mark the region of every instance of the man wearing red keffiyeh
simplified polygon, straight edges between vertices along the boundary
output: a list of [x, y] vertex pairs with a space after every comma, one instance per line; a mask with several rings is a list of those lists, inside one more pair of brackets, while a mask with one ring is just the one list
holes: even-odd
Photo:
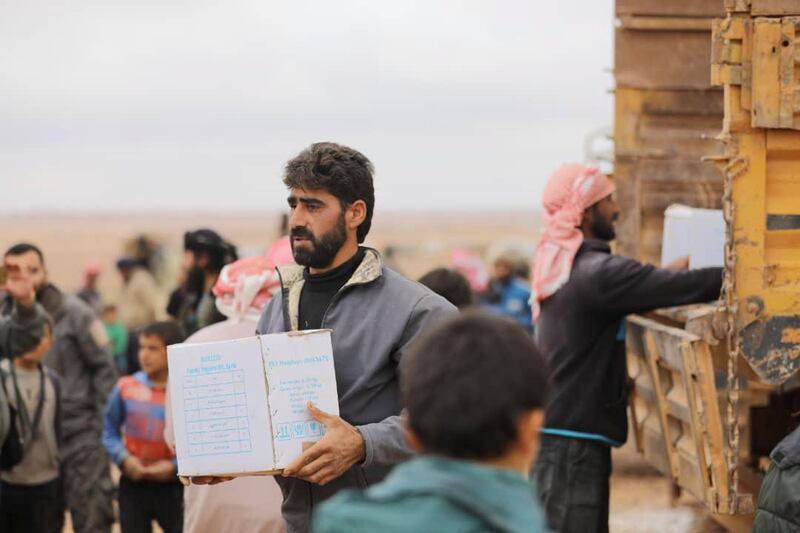
[[627, 438], [627, 415], [628, 388], [624, 338], [624, 319], [627, 314], [643, 312], [659, 308], [714, 300], [720, 295], [722, 269], [714, 268], [686, 271], [683, 264], [661, 269], [612, 254], [608, 243], [615, 238], [614, 224], [621, 211], [613, 196], [615, 185], [597, 169], [577, 164], [567, 164], [558, 169], [550, 179], [543, 195], [544, 230], [533, 265], [533, 290], [536, 343], [549, 362], [553, 378], [553, 388], [546, 411], [539, 456], [532, 472], [551, 529], [557, 532], [607, 532], [611, 446], [621, 446]]

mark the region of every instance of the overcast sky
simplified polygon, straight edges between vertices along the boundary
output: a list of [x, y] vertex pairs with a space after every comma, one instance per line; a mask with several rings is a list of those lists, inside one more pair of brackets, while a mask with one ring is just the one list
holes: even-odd
[[284, 208], [286, 192], [280, 181], [283, 163], [310, 142], [328, 140], [349, 144], [369, 156], [375, 166], [378, 209], [496, 209], [536, 207], [546, 176], [563, 160], [582, 160], [586, 134], [612, 125], [611, 79], [613, 0], [543, 2], [528, 0], [323, 1], [81, 0], [0, 0], [0, 212], [153, 210], [274, 210]]

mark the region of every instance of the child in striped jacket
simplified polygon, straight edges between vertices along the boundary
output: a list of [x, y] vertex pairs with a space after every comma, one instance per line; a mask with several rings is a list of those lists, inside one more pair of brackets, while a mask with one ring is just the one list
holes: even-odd
[[132, 375], [120, 378], [109, 398], [105, 409], [103, 443], [109, 455], [122, 471], [119, 488], [119, 508], [122, 533], [150, 531], [152, 520], [156, 520], [165, 533], [181, 533], [183, 521], [183, 488], [176, 475], [177, 469], [175, 457], [164, 440], [165, 400], [167, 377], [167, 345], [183, 342], [185, 336], [180, 326], [172, 322], [155, 322], [145, 327], [140, 333], [138, 358], [142, 370]]

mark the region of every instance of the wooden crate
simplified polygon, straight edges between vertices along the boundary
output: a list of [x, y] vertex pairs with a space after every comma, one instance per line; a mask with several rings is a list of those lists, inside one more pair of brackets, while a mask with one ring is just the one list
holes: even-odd
[[[716, 384], [716, 371], [711, 346], [699, 336], [650, 318], [632, 315], [627, 322], [627, 362], [633, 385], [631, 404], [632, 432], [639, 450], [649, 462], [681, 488], [705, 504], [712, 516], [734, 531], [749, 531], [754, 517], [753, 492], [757, 493], [760, 477], [750, 469], [740, 466], [750, 476], [741, 483], [737, 496], [738, 513], [733, 517], [728, 505], [731, 490], [728, 481], [725, 454], [727, 443], [721, 405], [724, 400]], [[749, 409], [740, 410], [743, 419], [739, 425], [746, 428]], [[750, 397], [744, 393], [742, 404], [747, 405]], [[743, 466], [747, 460], [743, 453], [740, 458]]]
[[716, 389], [713, 361], [709, 347], [700, 337], [640, 316], [631, 316], [627, 323], [627, 346], [629, 373], [634, 383], [634, 394], [632, 402], [633, 426], [638, 447], [649, 461], [699, 500], [705, 502], [711, 512], [724, 511], [728, 493], [724, 452], [725, 440]]

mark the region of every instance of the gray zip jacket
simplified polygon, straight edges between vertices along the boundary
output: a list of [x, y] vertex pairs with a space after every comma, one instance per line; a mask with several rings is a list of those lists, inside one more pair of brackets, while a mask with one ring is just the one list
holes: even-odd
[[[398, 377], [398, 364], [412, 343], [427, 326], [458, 312], [454, 306], [419, 283], [414, 282], [383, 266], [377, 251], [366, 247], [366, 254], [351, 278], [333, 298], [323, 318], [322, 327], [331, 329], [335, 369], [341, 417], [360, 431], [365, 443], [365, 460], [325, 486], [314, 485], [296, 478], [275, 477], [283, 493], [282, 511], [289, 533], [310, 531], [312, 512], [319, 503], [345, 488], [365, 488], [382, 480], [393, 465], [410, 457], [411, 451], [404, 440], [400, 415], [402, 408]], [[259, 334], [277, 333], [298, 329], [299, 302], [304, 283], [303, 267], [292, 265], [278, 268], [282, 286], [281, 298], [274, 297], [264, 311], [257, 328]]]
[[84, 446], [82, 439], [96, 440], [99, 447], [99, 437], [102, 431], [102, 415], [106, 400], [116, 382], [117, 372], [110, 350], [110, 342], [100, 321], [88, 305], [75, 296], [62, 294], [54, 285], [47, 285], [36, 297], [54, 320], [53, 347], [43, 358], [43, 363], [57, 373], [61, 379], [62, 391], [63, 432], [66, 448], [65, 454], [69, 455]]

